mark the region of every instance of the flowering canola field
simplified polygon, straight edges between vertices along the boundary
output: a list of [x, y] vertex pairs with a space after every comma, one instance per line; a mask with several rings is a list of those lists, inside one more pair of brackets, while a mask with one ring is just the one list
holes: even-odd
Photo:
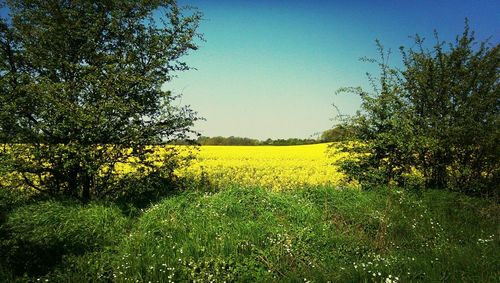
[[178, 175], [189, 176], [199, 180], [203, 178], [212, 184], [218, 186], [236, 185], [245, 186], [256, 186], [268, 188], [274, 190], [284, 190], [296, 187], [338, 185], [344, 177], [332, 163], [342, 156], [336, 155], [327, 155], [328, 144], [315, 144], [313, 145], [287, 146], [201, 146], [198, 156], [189, 167], [181, 170]]
[[[333, 163], [346, 155], [341, 153], [331, 154], [332, 149], [328, 147], [329, 143], [311, 145], [289, 146], [201, 146], [195, 155], [195, 159], [190, 162], [188, 166], [179, 168], [175, 173], [180, 177], [188, 177], [200, 183], [222, 188], [234, 185], [249, 187], [262, 187], [276, 191], [311, 186], [328, 186], [341, 184], [344, 176]], [[114, 169], [117, 175], [124, 175], [138, 172], [138, 166], [134, 164], [134, 159], [129, 162], [115, 164]], [[7, 176], [0, 177], [0, 183], [11, 184], [19, 182], [20, 178], [19, 174], [12, 173]], [[190, 150], [183, 146], [180, 150], [181, 156], [190, 154]], [[155, 154], [162, 155], [167, 154], [166, 148], [158, 148]], [[38, 180], [32, 180], [36, 184]], [[162, 165], [161, 161], [158, 166]]]

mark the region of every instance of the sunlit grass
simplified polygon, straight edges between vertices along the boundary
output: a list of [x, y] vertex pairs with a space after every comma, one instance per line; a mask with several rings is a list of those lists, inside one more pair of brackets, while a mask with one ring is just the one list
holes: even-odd
[[[430, 190], [418, 194], [394, 188], [383, 188], [371, 191], [349, 190], [321, 187], [274, 192], [261, 188], [228, 187], [216, 193], [188, 191], [170, 197], [153, 204], [136, 217], [125, 220], [113, 204], [84, 206], [75, 203], [63, 205], [53, 202], [44, 202], [25, 206], [11, 212], [3, 228], [10, 236], [2, 239], [0, 247], [6, 263], [16, 263], [16, 270], [4, 265], [3, 282], [9, 282], [15, 274], [21, 277], [23, 269], [30, 270], [30, 281], [71, 282], [313, 282], [496, 282], [499, 277], [499, 205], [493, 202], [463, 196], [444, 191]], [[44, 263], [45, 269], [23, 264], [27, 258], [29, 263]], [[54, 261], [40, 261], [48, 258]]]

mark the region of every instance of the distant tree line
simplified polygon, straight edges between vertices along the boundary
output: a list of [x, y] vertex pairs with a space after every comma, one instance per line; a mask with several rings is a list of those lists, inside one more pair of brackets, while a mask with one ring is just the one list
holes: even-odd
[[279, 145], [277, 146], [284, 145], [299, 145], [314, 144], [322, 142], [320, 141], [322, 140], [314, 139], [303, 139], [293, 138], [289, 138], [287, 139], [275, 139], [277, 140], [270, 139], [266, 139], [266, 140], [261, 142], [261, 145]]
[[300, 139], [296, 138], [282, 139], [267, 139], [263, 141], [256, 139], [249, 138], [245, 137], [237, 137], [233, 136], [227, 137], [218, 136], [214, 137], [210, 137], [202, 136], [196, 141], [201, 145], [220, 145], [229, 146], [233, 145], [246, 146], [273, 145], [299, 145], [320, 143], [321, 141], [317, 139]]
[[261, 140], [244, 137], [237, 137], [233, 136], [227, 137], [218, 136], [212, 137], [202, 136], [197, 139], [197, 143], [201, 145], [224, 145], [228, 146], [233, 145], [248, 146], [271, 145], [275, 146], [298, 145], [302, 145], [322, 143], [329, 142], [336, 142], [344, 140], [347, 136], [347, 129], [341, 126], [338, 126], [331, 129], [325, 131], [321, 134], [319, 138], [313, 139], [314, 138], [304, 139], [297, 138], [279, 139], [271, 139]]
[[245, 137], [234, 137], [236, 136], [224, 137], [221, 136], [211, 137], [202, 136], [197, 139], [198, 144], [205, 145], [259, 145], [260, 141], [256, 139], [253, 139]]

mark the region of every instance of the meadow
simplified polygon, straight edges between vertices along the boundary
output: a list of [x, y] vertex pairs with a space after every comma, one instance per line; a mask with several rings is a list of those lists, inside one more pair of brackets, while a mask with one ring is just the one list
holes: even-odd
[[[482, 41], [475, 36], [493, 32], [496, 7], [488, 3], [425, 3], [384, 6], [382, 2], [362, 1], [341, 5], [338, 1], [255, 1], [217, 1], [197, 1], [201, 9], [176, 1], [35, 1], [13, 0], [0, 2], [0, 282], [234, 282], [500, 282], [500, 137], [499, 46], [495, 37]], [[292, 138], [260, 141], [251, 138], [198, 136], [197, 131]], [[459, 18], [466, 15], [476, 18], [473, 25], [465, 18], [463, 32], [453, 36]], [[293, 138], [333, 125], [315, 139]], [[352, 61], [362, 56], [360, 62], [372, 64], [367, 73]], [[192, 60], [185, 58], [199, 49], [206, 50]], [[446, 31], [442, 36], [430, 24], [436, 24]], [[180, 73], [196, 69], [198, 75], [185, 76]], [[375, 51], [367, 49], [376, 34]], [[368, 76], [365, 84], [360, 81], [362, 73]], [[185, 89], [189, 105], [182, 102]], [[484, 29], [475, 34], [472, 25]], [[399, 38], [410, 45], [395, 44]]]
[[497, 282], [500, 278], [500, 207], [497, 202], [439, 190], [409, 191], [394, 187], [381, 187], [364, 190], [342, 183], [342, 176], [330, 163], [341, 156], [327, 155], [327, 144], [301, 146], [258, 146], [250, 147], [228, 146], [202, 146], [195, 161], [178, 175], [195, 179], [181, 190], [171, 190], [168, 195], [134, 211], [119, 202], [96, 201], [85, 205], [69, 200], [34, 199], [5, 189], [1, 189], [0, 202], [2, 212], [0, 234], [0, 281], [5, 282], [327, 282]]

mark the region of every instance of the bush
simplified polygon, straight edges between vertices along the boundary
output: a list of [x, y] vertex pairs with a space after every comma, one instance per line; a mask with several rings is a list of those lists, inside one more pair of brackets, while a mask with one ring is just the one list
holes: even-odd
[[199, 117], [189, 106], [181, 106], [178, 102], [179, 95], [163, 90], [162, 86], [174, 78], [174, 72], [190, 70], [182, 58], [191, 51], [197, 50], [198, 28], [202, 13], [190, 8], [183, 9], [174, 1], [77, 1], [28, 1], [14, 0], [1, 2], [0, 6], [7, 11], [0, 16], [0, 143], [5, 145], [0, 153], [0, 172], [15, 173], [22, 177], [18, 180], [27, 188], [52, 195], [63, 195], [87, 202], [107, 195], [120, 175], [117, 164], [127, 163], [145, 168], [146, 172], [159, 171], [157, 163], [168, 163], [181, 154], [177, 149], [170, 147], [167, 154], [151, 156], [155, 149], [149, 145], [165, 145], [170, 141], [190, 139], [193, 124]]
[[360, 88], [350, 88], [339, 90], [359, 94], [362, 99], [362, 111], [347, 121], [345, 126], [350, 129], [351, 139], [362, 142], [354, 143], [355, 147], [345, 147], [345, 151], [355, 152], [359, 158], [341, 164], [341, 169], [367, 187], [379, 184], [395, 184], [401, 186], [436, 188], [445, 188], [475, 195], [488, 195], [497, 194], [500, 175], [500, 93], [499, 89], [500, 45], [491, 47], [487, 42], [477, 43], [467, 24], [462, 36], [457, 37], [456, 42], [448, 44], [439, 40], [436, 34], [436, 43], [430, 50], [425, 47], [423, 39], [417, 36], [415, 40], [416, 49], [401, 48], [404, 69], [391, 68], [387, 64], [387, 55], [381, 44], [377, 41], [381, 57], [380, 61], [369, 59], [367, 61], [378, 64], [382, 70], [378, 82], [370, 77], [375, 92], [369, 93]]

